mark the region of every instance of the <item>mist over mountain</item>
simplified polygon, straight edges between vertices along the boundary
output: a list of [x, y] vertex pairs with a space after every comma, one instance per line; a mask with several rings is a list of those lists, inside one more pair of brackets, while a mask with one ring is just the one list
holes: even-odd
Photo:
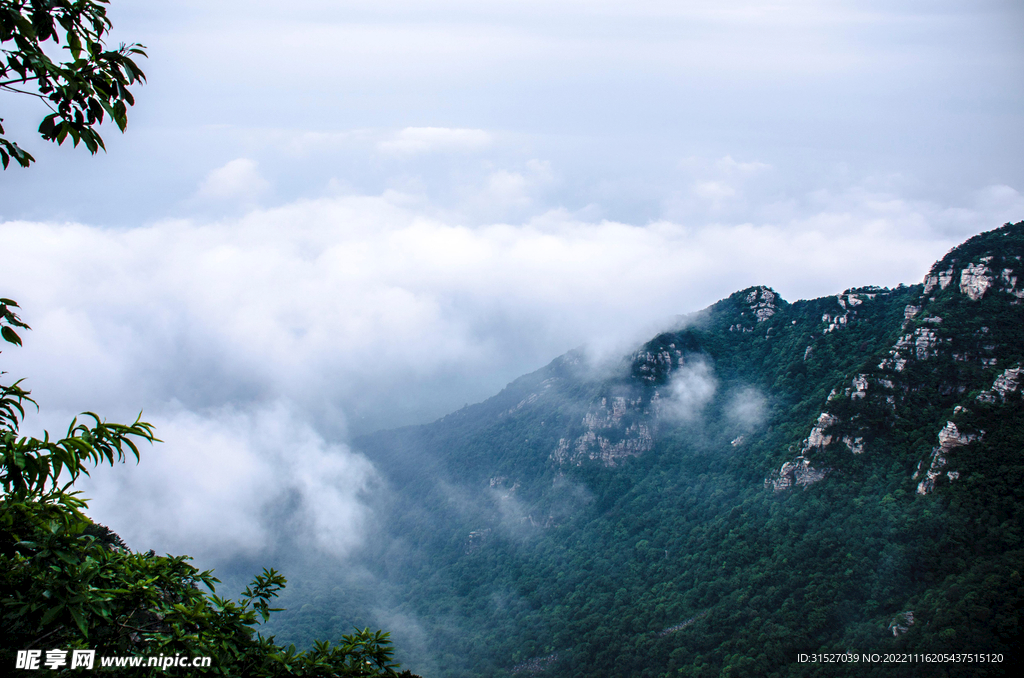
[[[378, 469], [380, 486], [366, 496], [372, 517], [365, 548], [346, 565], [301, 565], [274, 632], [296, 642], [343, 632], [353, 624], [380, 624], [392, 630], [406, 665], [425, 676], [522, 675], [609, 676], [716, 675], [816, 675], [821, 666], [797, 663], [798, 653], [964, 652], [1001, 654], [1005, 663], [1019, 656], [1024, 415], [1021, 393], [1024, 315], [1024, 221], [973, 237], [936, 262], [923, 283], [893, 288], [864, 287], [817, 299], [788, 302], [768, 286], [745, 288], [659, 334], [622, 359], [595, 361], [573, 350], [488, 398], [429, 424], [373, 433], [352, 442]], [[893, 675], [893, 667], [881, 664], [829, 666], [831, 674]], [[956, 664], [956, 675], [1001, 675], [1005, 664]], [[943, 666], [910, 663], [895, 669], [903, 675], [945, 675]]]
[[[76, 481], [91, 519], [142, 560], [183, 553], [220, 578], [217, 594], [235, 597], [267, 566], [289, 577], [279, 613], [260, 629], [300, 648], [363, 628], [392, 631], [402, 665], [423, 676], [946, 675], [997, 673], [1010, 663], [825, 666], [799, 663], [800, 653], [959, 650], [1019, 657], [1021, 429], [1021, 223], [963, 240], [1024, 214], [1024, 4], [1001, 0], [675, 1], [395, 0], [373, 3], [172, 0], [159, 3], [110, 3], [111, 43], [145, 44], [147, 85], [137, 92], [127, 135], [105, 133], [104, 154], [38, 138], [42, 108], [30, 80], [3, 86], [3, 132], [37, 159], [29, 172], [11, 166], [0, 185], [4, 294], [32, 334], [0, 358], [38, 403], [16, 427], [19, 435], [56, 439], [85, 410], [113, 421], [151, 421], [161, 441], [133, 459]], [[163, 628], [167, 606], [198, 594], [187, 582], [180, 597], [156, 594], [152, 610]], [[49, 548], [34, 575], [78, 567]], [[49, 619], [59, 609], [45, 583], [32, 603]], [[8, 568], [9, 592], [25, 595], [24, 570]], [[62, 3], [34, 3], [27, 30]], [[14, 630], [34, 627], [22, 608], [8, 609]], [[8, 632], [10, 652], [30, 646]]]

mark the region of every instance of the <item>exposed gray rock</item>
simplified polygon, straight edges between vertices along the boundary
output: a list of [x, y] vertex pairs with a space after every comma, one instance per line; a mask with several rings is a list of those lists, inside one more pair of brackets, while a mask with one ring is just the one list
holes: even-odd
[[907, 632], [911, 626], [915, 624], [913, 611], [906, 611], [895, 616], [890, 622], [888, 629], [890, 631], [897, 637], [902, 634]]
[[[551, 454], [551, 459], [557, 464], [572, 463], [580, 466], [585, 459], [600, 460], [605, 466], [615, 466], [619, 459], [644, 453], [653, 447], [655, 419], [645, 410], [640, 408], [640, 399], [631, 400], [624, 397], [612, 397], [610, 404], [608, 398], [602, 398], [600, 404], [592, 408], [584, 415], [583, 422], [586, 431], [574, 440], [560, 439], [557, 447]], [[640, 418], [625, 427], [622, 419], [629, 411]]]
[[863, 437], [843, 436], [842, 441], [853, 454], [861, 454], [864, 450], [864, 442]]
[[995, 380], [990, 390], [982, 392], [976, 399], [983, 402], [993, 403], [997, 401], [1004, 401], [1008, 393], [1015, 392], [1019, 388], [1022, 371], [1022, 367], [1015, 367], [1004, 370]]
[[824, 479], [830, 469], [825, 468], [819, 469], [812, 466], [810, 460], [800, 455], [794, 460], [783, 464], [781, 468], [771, 473], [764, 481], [765, 488], [777, 492], [785, 490], [795, 485], [809, 485]]
[[915, 329], [914, 336], [914, 349], [915, 357], [919, 360], [926, 360], [930, 357], [935, 357], [937, 353], [936, 347], [939, 341], [935, 331], [929, 328], [922, 328]]
[[993, 280], [991, 272], [987, 266], [983, 264], [966, 266], [961, 273], [960, 287], [960, 291], [968, 296], [971, 300], [976, 301], [981, 299], [992, 284]]
[[832, 439], [831, 435], [828, 435], [824, 432], [838, 421], [836, 417], [823, 411], [819, 416], [816, 424], [811, 431], [803, 446], [804, 451], [814, 448], [821, 448], [831, 443]]
[[645, 351], [639, 351], [633, 355], [631, 359], [636, 369], [640, 374], [641, 379], [652, 382], [656, 381], [658, 372], [668, 373], [676, 366], [683, 365], [685, 361], [681, 351], [673, 345], [657, 352]]
[[952, 280], [954, 272], [952, 266], [946, 271], [935, 273], [934, 271], [927, 275], [924, 281], [924, 287], [923, 294], [927, 295], [933, 291], [937, 285], [942, 291], [949, 285]]
[[856, 399], [862, 399], [866, 397], [869, 383], [865, 374], [858, 374], [852, 381], [853, 386], [853, 390], [850, 396], [851, 400]]
[[977, 434], [961, 433], [953, 421], [947, 421], [946, 425], [940, 431], [938, 435], [939, 444], [941, 451], [946, 452], [954, 448], [966, 445], [971, 442], [977, 439]]
[[[953, 421], [948, 421], [938, 435], [939, 446], [933, 449], [930, 465], [925, 477], [917, 486], [917, 494], [926, 495], [934, 489], [935, 481], [942, 473], [942, 469], [947, 463], [946, 455], [953, 449], [964, 446], [980, 438], [984, 433], [983, 431], [978, 434], [960, 432]], [[952, 480], [959, 477], [959, 472], [951, 472], [956, 475], [946, 474]], [[914, 477], [915, 481], [918, 475], [916, 472]]]
[[763, 322], [773, 316], [776, 312], [775, 299], [776, 301], [776, 294], [766, 287], [760, 287], [752, 290], [747, 296], [745, 300], [755, 315], [757, 322]]
[[1024, 289], [1016, 289], [1017, 282], [1018, 278], [1013, 269], [1005, 268], [1001, 271], [1000, 278], [1003, 283], [1002, 289], [1008, 293], [1011, 294], [1019, 299], [1024, 299]]

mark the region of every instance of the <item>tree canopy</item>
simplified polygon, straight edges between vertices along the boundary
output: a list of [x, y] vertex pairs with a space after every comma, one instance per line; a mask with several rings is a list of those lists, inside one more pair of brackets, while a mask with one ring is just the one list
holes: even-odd
[[[129, 86], [145, 82], [145, 76], [133, 59], [146, 56], [143, 44], [121, 44], [115, 49], [107, 49], [105, 42], [112, 25], [107, 13], [108, 0], [0, 0], [0, 91], [36, 97], [51, 110], [41, 121], [38, 130], [43, 139], [61, 144], [70, 137], [76, 147], [80, 142], [93, 154], [105, 146], [97, 128], [109, 117], [123, 133], [127, 125], [127, 108], [136, 102]], [[36, 160], [15, 142], [6, 137], [0, 116], [0, 163], [6, 169], [12, 159], [24, 168]]]

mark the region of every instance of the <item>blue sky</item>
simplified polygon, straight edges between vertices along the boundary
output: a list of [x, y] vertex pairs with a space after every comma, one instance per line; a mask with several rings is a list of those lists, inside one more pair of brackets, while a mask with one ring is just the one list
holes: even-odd
[[[106, 133], [107, 154], [47, 146], [32, 135], [43, 112], [30, 100], [0, 98], [6, 129], [39, 159], [30, 170], [10, 169], [0, 177], [0, 240], [4, 248], [3, 295], [19, 300], [33, 329], [24, 349], [4, 351], [5, 371], [27, 377], [45, 412], [31, 425], [59, 430], [74, 412], [89, 408], [123, 420], [144, 409], [167, 441], [139, 468], [95, 485], [95, 511], [129, 538], [196, 553], [195, 537], [174, 527], [216, 513], [241, 523], [281, 485], [323, 498], [315, 467], [289, 467], [280, 448], [300, 444], [303, 458], [341, 469], [331, 496], [359, 522], [358, 492], [374, 473], [348, 445], [354, 432], [426, 420], [491, 395], [512, 379], [583, 343], [597, 355], [616, 355], [682, 313], [693, 312], [747, 285], [769, 284], [790, 300], [834, 293], [854, 285], [917, 283], [933, 260], [966, 237], [1024, 216], [1024, 7], [1013, 1], [767, 2], [606, 2], [601, 0], [372, 2], [154, 2], [113, 0], [114, 40], [147, 44], [149, 84], [138, 91], [127, 134]], [[171, 503], [159, 484], [172, 473], [203, 483], [193, 469], [215, 458], [220, 479], [247, 470], [250, 490], [204, 503], [208, 488]], [[117, 524], [125, 501], [153, 520]], [[168, 503], [193, 513], [158, 522]], [[258, 521], [239, 543], [260, 544]], [[324, 547], [340, 553], [352, 545], [339, 538]]]

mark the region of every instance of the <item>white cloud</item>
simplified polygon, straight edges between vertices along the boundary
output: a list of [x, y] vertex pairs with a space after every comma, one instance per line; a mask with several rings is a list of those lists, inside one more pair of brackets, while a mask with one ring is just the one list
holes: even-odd
[[468, 202], [475, 203], [475, 210], [487, 214], [500, 213], [505, 210], [526, 208], [533, 204], [537, 193], [552, 183], [554, 176], [549, 163], [534, 159], [527, 162], [524, 169], [519, 171], [504, 169], [496, 170], [488, 175], [486, 184], [481, 191]]
[[[357, 544], [368, 518], [360, 492], [373, 490], [373, 471], [344, 445], [351, 431], [422, 421], [491, 395], [513, 378], [586, 341], [605, 357], [627, 351], [677, 314], [693, 311], [750, 284], [770, 284], [790, 300], [832, 293], [853, 285], [913, 283], [951, 246], [984, 229], [1024, 218], [1021, 125], [1024, 43], [1019, 38], [1021, 4], [946, 3], [940, 12], [916, 2], [586, 0], [389, 0], [377, 3], [230, 1], [215, 3], [127, 3], [110, 11], [119, 37], [152, 46], [128, 135], [106, 135], [108, 153], [95, 157], [35, 141], [36, 168], [6, 171], [0, 190], [1, 295], [18, 299], [32, 328], [23, 349], [5, 348], [0, 366], [32, 387], [44, 410], [29, 426], [63, 430], [72, 413], [90, 408], [114, 420], [132, 420], [141, 408], [167, 443], [145, 451], [140, 467], [96, 471], [93, 510], [137, 547], [199, 554], [275, 547], [282, 523], [314, 525], [303, 537], [323, 552], [343, 555]], [[32, 102], [12, 101], [4, 125], [21, 140], [34, 137]], [[712, 375], [691, 374], [675, 401], [697, 409], [713, 385]], [[757, 420], [757, 400], [733, 402], [737, 422]], [[221, 208], [236, 210], [220, 221], [201, 215]]]
[[215, 200], [226, 200], [239, 199], [245, 201], [252, 201], [268, 190], [271, 185], [259, 174], [257, 161], [246, 158], [238, 158], [227, 163], [223, 166], [211, 171], [200, 186], [197, 194], [199, 198]]
[[408, 127], [394, 134], [390, 139], [379, 142], [378, 149], [383, 152], [397, 154], [415, 154], [437, 152], [463, 152], [480, 150], [490, 145], [493, 139], [488, 132], [478, 129], [458, 129], [438, 127]]
[[333, 557], [344, 557], [360, 544], [368, 512], [359, 497], [375, 476], [371, 463], [342, 446], [329, 444], [283, 401], [240, 408], [228, 405], [196, 413], [174, 407], [150, 417], [164, 442], [151, 447], [143, 445], [141, 463], [98, 469], [77, 485], [92, 499], [89, 514], [96, 520], [113, 528], [135, 549], [153, 549], [159, 552], [187, 553], [202, 559], [258, 554], [274, 548], [283, 539], [293, 539]]
[[736, 189], [726, 183], [719, 181], [703, 181], [695, 184], [692, 191], [699, 197], [714, 201], [718, 201], [733, 197], [736, 193]]
[[764, 421], [767, 413], [767, 400], [763, 394], [755, 388], [746, 387], [738, 390], [730, 395], [725, 410], [727, 417], [733, 422], [744, 428], [750, 429], [759, 425]]
[[[222, 534], [215, 521], [195, 529], [204, 547], [222, 538], [236, 548], [267, 542], [268, 486], [300, 498], [293, 510], [321, 529], [321, 549], [340, 554], [353, 546], [343, 532], [330, 532], [326, 515], [333, 514], [357, 536], [364, 516], [358, 496], [373, 474], [342, 446], [350, 431], [427, 420], [493, 394], [514, 378], [581, 344], [623, 347], [652, 335], [679, 313], [692, 312], [751, 284], [769, 284], [790, 300], [830, 294], [855, 285], [915, 283], [948, 248], [978, 231], [998, 226], [1001, 213], [1020, 199], [1014, 188], [996, 186], [978, 192], [975, 204], [954, 208], [860, 188], [793, 196], [760, 221], [713, 222], [661, 220], [640, 225], [584, 217], [565, 210], [551, 210], [519, 222], [465, 226], [430, 205], [386, 196], [346, 195], [303, 200], [218, 221], [168, 220], [126, 231], [71, 223], [0, 222], [5, 255], [3, 295], [18, 300], [32, 329], [21, 348], [3, 351], [4, 370], [26, 381], [44, 409], [44, 423], [57, 432], [74, 411], [93, 410], [115, 420], [133, 419], [142, 408], [169, 442], [142, 461], [147, 470], [128, 469], [121, 485], [95, 485], [96, 508], [121, 531], [113, 516], [136, 508], [159, 529], [127, 528], [137, 549], [156, 542], [187, 552], [187, 535], [168, 524], [194, 525], [218, 511], [239, 524], [236, 535]], [[694, 411], [713, 390], [713, 380], [698, 367], [675, 395], [682, 411]], [[172, 495], [161, 487], [179, 466], [185, 491]], [[158, 521], [162, 495], [174, 506], [173, 521]], [[323, 515], [300, 499], [323, 494]], [[238, 487], [218, 489], [234, 475], [242, 479]], [[544, 177], [543, 164], [519, 172]]]
[[691, 422], [699, 419], [705, 407], [711, 400], [717, 389], [717, 381], [712, 367], [707, 361], [695, 356], [686, 356], [684, 364], [680, 366], [673, 372], [662, 397], [658, 404], [658, 414], [668, 420], [679, 422]]
[[[580, 218], [556, 209], [516, 225], [497, 223], [470, 228], [381, 197], [345, 196], [302, 201], [217, 222], [169, 221], [127, 231], [68, 224], [10, 222], [0, 226], [7, 253], [5, 295], [20, 299], [36, 331], [29, 348], [17, 352], [34, 363], [25, 374], [72, 373], [82, 374], [94, 397], [168, 398], [209, 407], [240, 392], [300, 395], [322, 389], [352, 399], [363, 383], [435, 376], [451, 368], [473, 370], [507, 349], [535, 364], [589, 339], [597, 339], [699, 308], [749, 284], [771, 284], [789, 299], [832, 293], [853, 285], [913, 283], [952, 245], [975, 232], [1001, 224], [976, 207], [958, 215], [956, 233], [945, 234], [946, 209], [873, 193], [816, 195], [807, 209], [798, 206], [770, 221], [694, 226], [663, 219], [646, 226]], [[71, 400], [87, 389], [55, 386], [53, 391]], [[202, 389], [187, 384], [182, 370], [197, 370]]]
[[727, 173], [738, 173], [744, 175], [749, 175], [758, 173], [773, 169], [770, 164], [757, 161], [744, 162], [735, 160], [730, 156], [725, 156], [714, 163], [715, 167], [720, 170]]

